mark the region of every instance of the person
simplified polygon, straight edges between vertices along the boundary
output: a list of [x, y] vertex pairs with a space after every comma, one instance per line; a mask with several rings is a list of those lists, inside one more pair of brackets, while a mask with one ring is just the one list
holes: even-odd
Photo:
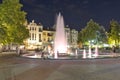
[[115, 46], [113, 46], [112, 49], [113, 53], [115, 53]]
[[44, 53], [43, 51], [41, 55], [42, 59], [45, 59]]
[[113, 56], [116, 57], [117, 56], [116, 51], [116, 47], [114, 46], [113, 45], [112, 50]]
[[16, 48], [16, 52], [19, 56], [21, 52], [19, 47], [17, 46]]

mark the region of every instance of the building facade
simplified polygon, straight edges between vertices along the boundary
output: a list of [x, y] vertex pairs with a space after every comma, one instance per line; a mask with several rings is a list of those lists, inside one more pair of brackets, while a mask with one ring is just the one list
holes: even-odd
[[77, 41], [78, 43], [78, 31], [74, 29], [72, 29], [71, 32], [71, 45], [73, 48], [77, 48], [78, 46]]
[[36, 24], [33, 19], [32, 22], [29, 23], [27, 27], [29, 30], [29, 36], [30, 36], [27, 41], [27, 48], [30, 49], [34, 49], [40, 47], [41, 49], [42, 45], [42, 41], [43, 35], [42, 36], [43, 26], [40, 24]]
[[74, 29], [70, 29], [68, 25], [65, 27], [65, 30], [67, 39], [68, 47], [77, 48], [78, 46], [77, 42], [78, 40], [78, 31]]
[[[54, 41], [55, 31], [56, 30], [52, 29], [47, 28], [49, 29], [43, 29], [43, 25], [39, 24], [36, 24], [33, 19], [32, 22], [30, 22], [27, 26], [27, 27], [29, 30], [30, 37], [28, 38], [26, 42], [27, 44], [27, 49], [34, 49], [38, 48], [42, 49], [47, 50], [48, 45], [49, 46], [53, 46], [54, 42], [53, 44]], [[70, 29], [67, 25], [65, 28], [66, 39], [67, 38], [68, 47], [72, 47], [77, 48], [78, 33], [78, 31], [74, 29]]]

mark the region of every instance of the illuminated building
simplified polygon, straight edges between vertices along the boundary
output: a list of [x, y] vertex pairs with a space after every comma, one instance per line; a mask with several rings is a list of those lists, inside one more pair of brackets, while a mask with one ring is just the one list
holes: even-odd
[[[51, 30], [50, 28], [44, 29], [43, 25], [35, 23], [33, 19], [32, 22], [30, 22], [27, 26], [27, 27], [29, 30], [30, 37], [28, 38], [26, 42], [27, 44], [26, 48], [29, 49], [36, 49], [36, 48], [48, 50], [47, 49], [48, 46], [53, 46], [54, 39], [55, 29], [52, 28]], [[68, 24], [65, 28], [65, 32], [67, 37], [68, 46], [71, 47], [72, 47], [76, 48], [77, 46], [78, 35], [78, 31], [74, 29], [70, 29], [68, 26]]]
[[39, 47], [40, 49], [42, 46], [42, 36], [43, 26], [40, 24], [36, 24], [33, 19], [32, 22], [31, 21], [28, 25], [29, 33], [30, 36], [27, 41], [28, 45], [27, 48], [30, 49], [34, 49]]
[[73, 48], [77, 48], [78, 35], [78, 31], [77, 31], [74, 29], [72, 29], [71, 32], [71, 44]]

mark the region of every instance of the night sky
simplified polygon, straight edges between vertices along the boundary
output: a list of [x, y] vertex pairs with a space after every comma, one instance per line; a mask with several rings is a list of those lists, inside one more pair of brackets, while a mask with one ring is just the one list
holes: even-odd
[[69, 25], [72, 28], [79, 29], [79, 30], [85, 27], [87, 22], [91, 19], [92, 19], [96, 22], [103, 26], [107, 29], [110, 21], [111, 20], [113, 19], [118, 21], [119, 23], [120, 21], [120, 0], [21, 0], [21, 2], [23, 5], [23, 10], [27, 12], [27, 18], [29, 22], [34, 19], [35, 21], [35, 22], [43, 24], [43, 26], [47, 27], [51, 27], [55, 24], [56, 16], [60, 11], [64, 17], [65, 25]]

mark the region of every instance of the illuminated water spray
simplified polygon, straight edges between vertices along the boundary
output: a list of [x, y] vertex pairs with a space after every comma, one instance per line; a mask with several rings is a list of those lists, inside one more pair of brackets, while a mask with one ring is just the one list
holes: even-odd
[[67, 42], [65, 32], [64, 23], [63, 16], [59, 13], [58, 17], [57, 15], [56, 29], [55, 37], [54, 42], [54, 58], [58, 58], [58, 52], [59, 54], [62, 53], [60, 54], [65, 53], [67, 52]]

